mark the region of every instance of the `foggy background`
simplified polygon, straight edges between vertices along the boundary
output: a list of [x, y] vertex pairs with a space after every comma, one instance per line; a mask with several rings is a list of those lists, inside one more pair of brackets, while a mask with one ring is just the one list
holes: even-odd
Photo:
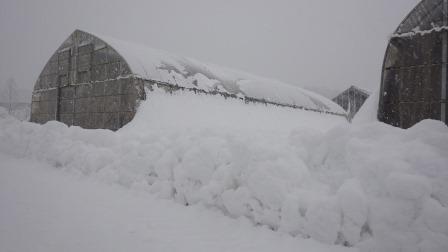
[[8, 79], [14, 78], [25, 101], [30, 97], [35, 81], [48, 59], [65, 39], [77, 28], [143, 44], [177, 54], [275, 79], [314, 90], [331, 97], [352, 84], [371, 91], [379, 87], [382, 62], [388, 38], [407, 14], [419, 1], [415, 0], [265, 0], [126, 0], [38, 0], [0, 0], [0, 85], [5, 86]]

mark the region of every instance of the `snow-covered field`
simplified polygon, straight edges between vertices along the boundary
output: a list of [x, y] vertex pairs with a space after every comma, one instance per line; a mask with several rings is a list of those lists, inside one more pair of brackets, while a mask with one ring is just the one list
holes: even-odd
[[25, 246], [40, 246], [41, 251], [148, 250], [155, 251], [279, 251], [298, 250], [311, 251], [348, 249], [342, 246], [352, 246], [363, 251], [448, 251], [448, 128], [441, 122], [426, 120], [408, 130], [402, 130], [376, 122], [350, 125], [341, 117], [271, 106], [244, 104], [237, 100], [225, 100], [219, 97], [181, 93], [173, 96], [154, 91], [141, 106], [135, 120], [117, 132], [102, 130], [84, 130], [55, 122], [39, 125], [19, 121], [0, 111], [0, 145], [1, 175], [0, 250], [15, 248], [19, 251], [32, 251]]

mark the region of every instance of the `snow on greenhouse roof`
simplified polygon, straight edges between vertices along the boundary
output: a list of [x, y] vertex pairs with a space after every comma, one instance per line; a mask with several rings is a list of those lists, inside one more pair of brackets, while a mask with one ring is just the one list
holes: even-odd
[[340, 114], [347, 114], [341, 107], [325, 97], [299, 87], [287, 84], [279, 81], [261, 77], [246, 73], [210, 64], [206, 64], [193, 59], [174, 55], [161, 50], [157, 50], [146, 46], [100, 35], [92, 34], [94, 36], [102, 40], [108, 44], [120, 54], [128, 64], [132, 71], [135, 75], [144, 79], [168, 83], [188, 88], [195, 88], [207, 91], [219, 91], [242, 96], [259, 99], [263, 99], [270, 102], [297, 106], [315, 110]]

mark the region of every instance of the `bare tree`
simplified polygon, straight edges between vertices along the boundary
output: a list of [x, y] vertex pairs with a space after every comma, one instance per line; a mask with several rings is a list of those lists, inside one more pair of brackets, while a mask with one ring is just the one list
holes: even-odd
[[17, 85], [14, 79], [13, 78], [9, 78], [6, 82], [6, 93], [8, 101], [8, 111], [10, 115], [12, 112], [12, 106], [14, 102], [17, 97]]

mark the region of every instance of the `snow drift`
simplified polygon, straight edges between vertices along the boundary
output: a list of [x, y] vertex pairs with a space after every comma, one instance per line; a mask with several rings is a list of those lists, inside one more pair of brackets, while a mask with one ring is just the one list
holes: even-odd
[[363, 123], [369, 123], [378, 121], [378, 112], [379, 96], [380, 91], [379, 89], [371, 93], [358, 112], [355, 116], [352, 121], [352, 123], [356, 124]]
[[295, 252], [299, 249], [308, 252], [355, 252], [355, 249], [325, 244], [309, 239], [300, 239], [277, 232], [273, 232], [264, 226], [256, 227], [246, 219], [230, 219], [217, 210], [212, 210], [200, 205], [193, 206], [186, 208], [169, 200], [157, 199], [154, 195], [117, 186], [108, 185], [87, 177], [70, 176], [67, 172], [55, 169], [47, 164], [33, 160], [19, 159], [0, 153], [1, 166], [0, 173], [0, 197], [1, 201], [0, 222], [0, 252], [104, 252], [121, 252], [125, 251], [138, 252], [159, 251], [176, 252], [196, 252], [200, 251], [223, 252], [270, 252], [274, 251]]
[[57, 122], [49, 122], [44, 125], [21, 122], [8, 116], [4, 111], [0, 111], [0, 152], [18, 157], [43, 161], [56, 167], [150, 193], [187, 205], [199, 204], [221, 210], [224, 214], [236, 218], [246, 218], [258, 225], [265, 225], [275, 230], [296, 236], [311, 237], [324, 243], [358, 247], [365, 251], [448, 251], [448, 128], [442, 122], [426, 120], [405, 131], [377, 122], [351, 126], [341, 117], [283, 108], [267, 107], [258, 104], [246, 105], [237, 100], [231, 101], [213, 96], [200, 96], [184, 93], [174, 96], [154, 91], [142, 105], [133, 122], [116, 132], [105, 130], [85, 130], [78, 127], [69, 127]]

